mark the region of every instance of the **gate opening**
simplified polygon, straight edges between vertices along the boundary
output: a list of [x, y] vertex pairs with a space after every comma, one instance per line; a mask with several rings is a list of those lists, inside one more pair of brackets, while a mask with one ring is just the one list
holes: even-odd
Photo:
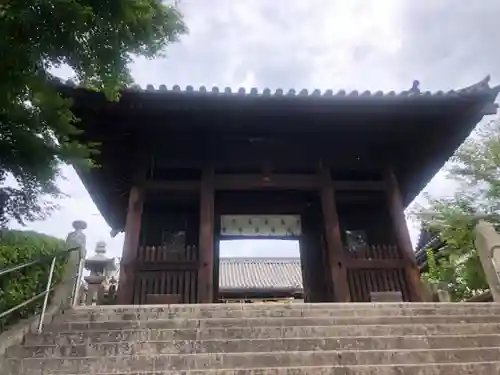
[[219, 244], [219, 262], [218, 266], [219, 272], [219, 302], [226, 303], [287, 303], [303, 301], [303, 283], [299, 241], [295, 239], [233, 239], [231, 240], [221, 240]]

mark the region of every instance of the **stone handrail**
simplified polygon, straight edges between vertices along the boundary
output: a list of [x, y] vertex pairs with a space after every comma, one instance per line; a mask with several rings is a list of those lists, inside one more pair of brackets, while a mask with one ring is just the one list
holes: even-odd
[[475, 232], [476, 238], [475, 243], [482, 267], [484, 271], [487, 283], [489, 284], [492, 297], [495, 302], [500, 302], [500, 276], [499, 272], [500, 268], [500, 234], [497, 233], [494, 227], [491, 223], [481, 219], [475, 227]]

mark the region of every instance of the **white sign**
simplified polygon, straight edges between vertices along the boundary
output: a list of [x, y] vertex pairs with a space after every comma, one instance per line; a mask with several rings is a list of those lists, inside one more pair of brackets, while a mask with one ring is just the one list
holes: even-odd
[[300, 215], [222, 215], [221, 220], [221, 235], [226, 236], [279, 237], [295, 237], [301, 235], [301, 219]]

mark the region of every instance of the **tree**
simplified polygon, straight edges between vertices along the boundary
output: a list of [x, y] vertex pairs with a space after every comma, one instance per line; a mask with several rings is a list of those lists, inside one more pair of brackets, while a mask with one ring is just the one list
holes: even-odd
[[[51, 199], [62, 194], [56, 185], [60, 163], [68, 163], [92, 166], [92, 155], [98, 151], [98, 145], [77, 143], [73, 136], [80, 132], [75, 125], [77, 120], [70, 111], [70, 102], [60, 96], [53, 85], [54, 77], [51, 70], [65, 64], [73, 69], [76, 83], [89, 88], [104, 91], [110, 99], [119, 99], [119, 90], [133, 82], [128, 67], [134, 55], [152, 58], [159, 56], [167, 45], [176, 41], [186, 30], [180, 14], [175, 6], [163, 4], [161, 0], [116, 0], [112, 1], [76, 0], [7, 0], [0, 4], [0, 129], [0, 226], [5, 225], [10, 217], [21, 223], [45, 217], [55, 206]], [[9, 176], [15, 184], [5, 186]]]
[[474, 245], [474, 235], [473, 230], [479, 218], [485, 218], [496, 225], [500, 225], [500, 120], [497, 119], [479, 128], [457, 151], [450, 161], [446, 176], [457, 185], [457, 190], [453, 196], [442, 198], [431, 197], [427, 196], [427, 202], [415, 209], [414, 214], [419, 218], [429, 223], [430, 228], [437, 232], [445, 245], [440, 259], [431, 259], [429, 270], [423, 277], [436, 282], [445, 282], [449, 284], [452, 295], [456, 301], [469, 298], [473, 295], [488, 288], [480, 261]]

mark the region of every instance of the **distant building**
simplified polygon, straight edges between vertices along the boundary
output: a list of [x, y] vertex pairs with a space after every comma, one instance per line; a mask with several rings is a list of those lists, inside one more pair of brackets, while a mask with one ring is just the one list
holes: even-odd
[[429, 249], [432, 251], [436, 258], [438, 258], [441, 256], [446, 244], [440, 237], [438, 232], [427, 228], [427, 224], [423, 223], [419, 236], [419, 237], [415, 252], [416, 254], [417, 264], [422, 272], [426, 272], [428, 267], [427, 260], [427, 253]]
[[221, 258], [220, 260], [218, 301], [239, 302], [271, 301], [294, 300], [303, 300], [303, 287], [301, 266], [299, 258]]

